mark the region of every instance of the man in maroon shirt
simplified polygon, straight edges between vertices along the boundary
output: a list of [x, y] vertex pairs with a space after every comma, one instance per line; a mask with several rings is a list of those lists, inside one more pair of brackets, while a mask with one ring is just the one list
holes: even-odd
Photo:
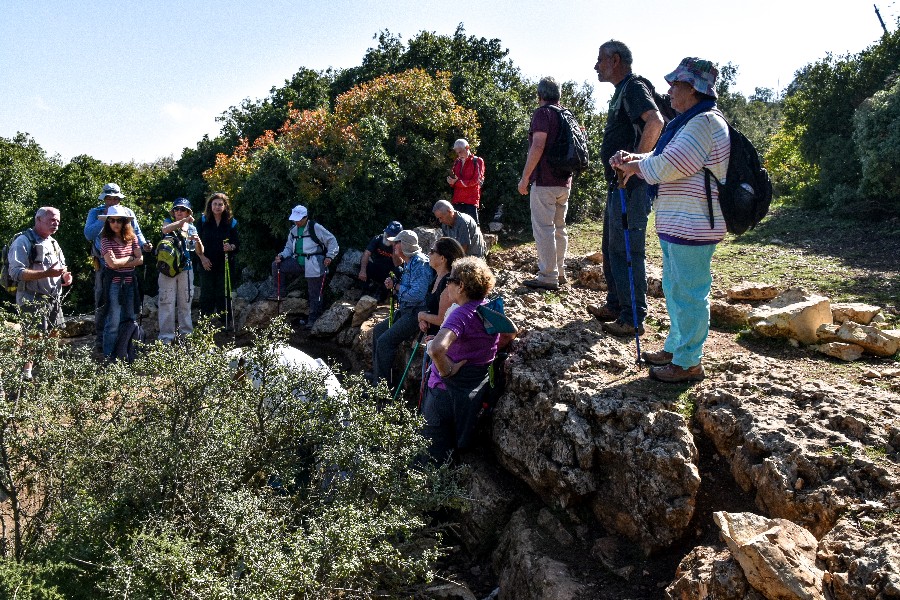
[[453, 166], [451, 175], [447, 176], [447, 182], [453, 189], [452, 203], [455, 211], [467, 214], [479, 223], [477, 210], [480, 205], [480, 199], [481, 187], [484, 181], [484, 174], [485, 168], [483, 159], [473, 155], [466, 139], [457, 139], [453, 148], [458, 157]]
[[560, 87], [553, 77], [545, 77], [538, 83], [537, 92], [539, 106], [533, 114], [529, 131], [529, 148], [523, 173], [518, 185], [518, 192], [523, 195], [528, 195], [530, 183], [530, 206], [532, 227], [537, 249], [539, 271], [537, 277], [523, 282], [528, 287], [556, 290], [566, 280], [564, 272], [564, 260], [567, 248], [567, 233], [565, 220], [572, 179], [571, 173], [557, 173], [547, 162], [544, 152], [557, 138], [560, 126], [558, 114], [548, 105], [559, 105]]

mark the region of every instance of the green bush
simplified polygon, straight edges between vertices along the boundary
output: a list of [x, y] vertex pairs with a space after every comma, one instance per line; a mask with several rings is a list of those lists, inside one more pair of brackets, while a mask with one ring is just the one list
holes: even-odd
[[866, 206], [867, 212], [900, 214], [900, 78], [891, 88], [876, 93], [859, 107], [854, 116], [853, 140], [857, 148], [862, 168], [862, 179], [859, 186], [859, 194]]
[[[346, 378], [347, 394], [327, 396], [322, 373], [286, 368], [278, 363], [275, 346], [283, 340], [284, 325], [280, 319], [243, 353], [247, 362], [241, 370], [233, 369], [235, 356], [216, 346], [205, 323], [177, 349], [155, 343], [135, 364], [96, 365], [84, 351], [71, 351], [52, 339], [25, 339], [11, 327], [0, 329], [0, 371], [3, 377], [0, 488], [10, 500], [0, 505], [0, 515], [8, 525], [3, 534], [10, 562], [0, 566], [0, 583], [22, 580], [39, 590], [29, 597], [244, 598], [368, 597], [377, 590], [396, 595], [407, 586], [431, 578], [430, 565], [439, 554], [437, 537], [424, 534], [426, 512], [445, 504], [455, 491], [446, 471], [426, 471], [413, 467], [424, 446], [418, 417], [397, 403], [378, 409], [370, 389], [359, 377]], [[35, 359], [35, 382], [23, 385], [18, 376], [25, 356]], [[40, 565], [56, 565], [47, 574]]]

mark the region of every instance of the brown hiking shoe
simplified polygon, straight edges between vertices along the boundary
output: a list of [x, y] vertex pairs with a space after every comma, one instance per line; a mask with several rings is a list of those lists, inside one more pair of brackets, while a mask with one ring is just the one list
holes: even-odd
[[[633, 325], [619, 320], [603, 323], [602, 328], [605, 332], [618, 337], [629, 337], [635, 335], [635, 329]], [[643, 335], [645, 332], [643, 325], [640, 324], [637, 331], [638, 335]]]
[[608, 304], [601, 305], [595, 304], [590, 304], [586, 307], [588, 312], [602, 322], [614, 321], [619, 317], [619, 312], [610, 308]]
[[649, 374], [650, 378], [669, 383], [681, 383], [686, 382], [699, 381], [705, 378], [705, 372], [701, 363], [686, 369], [671, 363], [667, 365], [651, 367]]
[[662, 350], [655, 352], [642, 352], [642, 357], [645, 362], [651, 365], [662, 366], [671, 363], [673, 358], [673, 354], [664, 350]]

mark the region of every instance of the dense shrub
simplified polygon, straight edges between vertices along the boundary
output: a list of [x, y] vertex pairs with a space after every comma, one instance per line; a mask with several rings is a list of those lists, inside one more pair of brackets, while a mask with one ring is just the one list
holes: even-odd
[[858, 108], [854, 117], [854, 126], [853, 139], [859, 154], [862, 171], [862, 179], [859, 186], [859, 191], [868, 212], [900, 214], [900, 78], [892, 88], [878, 92]]
[[[0, 590], [19, 582], [32, 598], [125, 597], [257, 598], [368, 597], [376, 590], [396, 595], [406, 586], [430, 578], [430, 564], [437, 555], [437, 538], [422, 535], [425, 511], [438, 507], [453, 490], [441, 476], [412, 467], [424, 445], [416, 415], [396, 403], [377, 410], [370, 388], [357, 378], [347, 378], [347, 394], [326, 395], [322, 374], [281, 366], [274, 351], [283, 323], [279, 320], [245, 353], [246, 367], [236, 372], [229, 350], [215, 346], [209, 330], [202, 326], [176, 352], [193, 360], [173, 359], [173, 349], [156, 343], [131, 367], [118, 362], [100, 368], [83, 352], [72, 352], [51, 339], [25, 339], [9, 326], [0, 330], [0, 366], [4, 392], [0, 401], [0, 489], [9, 499], [0, 505], [7, 562], [0, 564]], [[35, 383], [25, 385], [17, 378], [26, 355], [35, 359]]]

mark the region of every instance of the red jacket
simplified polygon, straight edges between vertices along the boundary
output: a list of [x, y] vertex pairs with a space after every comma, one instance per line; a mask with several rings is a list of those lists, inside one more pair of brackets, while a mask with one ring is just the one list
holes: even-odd
[[480, 194], [481, 186], [484, 180], [484, 160], [470, 153], [465, 159], [457, 159], [453, 166], [453, 173], [458, 178], [453, 185], [453, 203], [468, 204], [478, 207], [480, 202]]

